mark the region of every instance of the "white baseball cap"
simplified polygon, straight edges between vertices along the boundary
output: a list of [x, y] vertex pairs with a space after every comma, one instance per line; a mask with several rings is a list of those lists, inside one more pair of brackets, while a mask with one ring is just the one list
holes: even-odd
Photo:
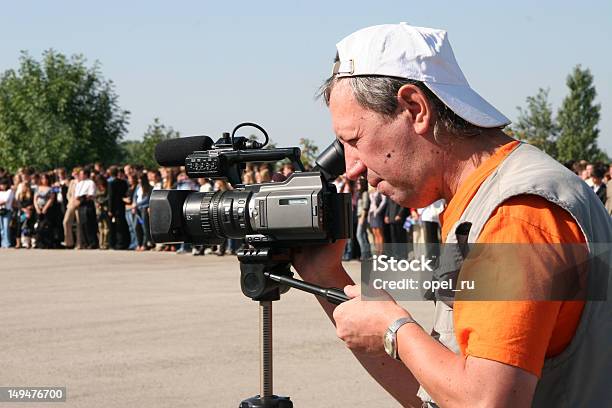
[[337, 44], [337, 48], [339, 60], [334, 66], [333, 74], [338, 77], [370, 76], [375, 75], [404, 78], [421, 81], [456, 114], [468, 122], [481, 127], [487, 128], [502, 127], [512, 122], [470, 87], [456, 60], [446, 31], [438, 29], [415, 27], [403, 22], [398, 24], [390, 24], [367, 27], [349, 35]]

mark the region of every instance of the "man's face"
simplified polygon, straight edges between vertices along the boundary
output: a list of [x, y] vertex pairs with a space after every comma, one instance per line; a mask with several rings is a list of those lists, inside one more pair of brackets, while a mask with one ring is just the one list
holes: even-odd
[[586, 167], [586, 176], [588, 177], [592, 177], [593, 173], [593, 167], [595, 167], [591, 164], [588, 164]]
[[402, 113], [390, 119], [363, 107], [357, 102], [349, 85], [340, 81], [334, 87], [331, 94], [329, 106], [335, 133], [344, 145], [347, 177], [354, 180], [367, 171], [368, 183], [397, 203], [405, 207], [424, 207], [439, 198], [435, 176], [437, 147], [416, 133], [407, 115]]

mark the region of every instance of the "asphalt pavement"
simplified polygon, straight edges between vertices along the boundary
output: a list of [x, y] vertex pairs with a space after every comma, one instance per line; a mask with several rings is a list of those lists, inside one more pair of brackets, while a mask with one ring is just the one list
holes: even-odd
[[[66, 386], [66, 403], [0, 403], [0, 406], [29, 407], [237, 407], [240, 401], [259, 392], [258, 305], [243, 295], [239, 285], [239, 265], [235, 257], [177, 255], [173, 253], [111, 251], [5, 250], [0, 251], [0, 386]], [[399, 406], [364, 370], [335, 335], [335, 330], [312, 295], [292, 290], [274, 304], [274, 393], [291, 397], [296, 407], [395, 407]], [[433, 305], [421, 301], [404, 304], [424, 327], [431, 327]], [[359, 262], [349, 262], [344, 265], [356, 280], [359, 275]]]

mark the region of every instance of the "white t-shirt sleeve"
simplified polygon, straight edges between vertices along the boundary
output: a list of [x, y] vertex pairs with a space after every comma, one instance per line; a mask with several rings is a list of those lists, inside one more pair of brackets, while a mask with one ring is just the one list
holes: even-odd
[[75, 189], [75, 197], [90, 196], [95, 196], [96, 192], [96, 190], [95, 183], [91, 180], [87, 180], [79, 181]]
[[14, 193], [12, 189], [10, 187], [8, 190], [0, 192], [0, 199], [6, 203], [2, 205], [5, 207], [5, 208], [11, 210], [12, 208], [13, 201], [14, 197]]

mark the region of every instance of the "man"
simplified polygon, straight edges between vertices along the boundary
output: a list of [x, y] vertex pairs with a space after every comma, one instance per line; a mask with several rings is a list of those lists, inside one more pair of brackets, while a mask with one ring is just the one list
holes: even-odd
[[[10, 187], [10, 179], [7, 177], [0, 177], [0, 248], [9, 248], [11, 245], [11, 240], [9, 224], [12, 215], [14, 196], [14, 191]], [[2, 172], [6, 174], [2, 168]]]
[[[612, 217], [612, 179], [606, 183], [606, 194], [607, 194], [605, 206], [608, 211], [608, 212]], [[608, 169], [609, 172], [612, 177], [612, 163], [610, 163]]]
[[73, 225], [75, 221], [77, 225], [76, 230], [76, 242], [79, 246], [82, 242], [81, 233], [81, 229], [79, 226], [78, 212], [79, 202], [75, 194], [76, 187], [81, 169], [77, 167], [72, 170], [72, 178], [68, 183], [68, 188], [66, 192], [65, 199], [67, 204], [63, 219], [64, 240], [63, 244], [65, 248], [70, 249], [75, 247], [75, 241], [73, 231]]
[[[611, 242], [612, 222], [588, 187], [573, 174], [535, 148], [512, 140], [501, 130], [510, 121], [470, 88], [456, 61], [445, 31], [400, 24], [370, 27], [352, 34], [337, 44], [338, 54], [332, 77], [323, 85], [322, 93], [328, 103], [336, 135], [345, 147], [346, 177], [352, 180], [367, 172], [368, 182], [403, 207], [422, 208], [442, 198], [449, 204], [442, 218], [442, 237], [447, 242], [458, 242], [460, 227], [469, 227], [468, 242], [497, 243], [551, 243]], [[608, 377], [612, 372], [610, 341], [612, 322], [609, 302], [455, 301], [453, 307], [437, 300], [434, 324], [436, 339], [432, 338], [395, 301], [362, 301], [358, 289], [340, 265], [343, 241], [324, 247], [302, 249], [294, 255], [293, 264], [303, 279], [328, 287], [344, 287], [351, 300], [336, 307], [321, 301], [337, 332], [368, 372], [403, 405], [456, 407], [479, 406], [566, 406], [597, 404], [611, 399]], [[609, 285], [609, 269], [589, 273], [589, 292], [599, 285]], [[515, 272], [529, 282], [528, 267]], [[389, 347], [383, 348], [383, 336], [387, 336]]]
[[110, 231], [110, 245], [112, 249], [124, 250], [128, 248], [130, 243], [130, 236], [129, 229], [125, 215], [125, 203], [123, 199], [127, 194], [128, 189], [128, 185], [120, 169], [116, 166], [111, 166], [109, 170], [110, 175], [109, 182], [109, 216], [111, 220]]
[[592, 188], [595, 193], [604, 205], [606, 204], [607, 196], [607, 187], [604, 181], [605, 169], [601, 166], [597, 166], [591, 170], [591, 176], [590, 181], [591, 179]]
[[583, 177], [582, 177], [589, 187], [593, 188], [594, 183], [593, 182], [592, 178], [595, 165], [591, 163], [587, 163], [585, 169]]
[[79, 242], [79, 247], [85, 249], [97, 249], [99, 245], [97, 234], [97, 220], [95, 208], [95, 203], [96, 187], [94, 181], [90, 179], [90, 170], [86, 168], [80, 170], [79, 175], [79, 181], [76, 185], [75, 190], [75, 196], [78, 202], [78, 226], [80, 230], [80, 234], [81, 242]]
[[408, 241], [407, 231], [403, 228], [405, 220], [409, 213], [409, 209], [403, 207], [393, 201], [389, 201], [385, 210], [384, 222], [389, 225], [392, 251], [393, 255], [399, 258], [405, 258], [407, 255], [407, 239]]

